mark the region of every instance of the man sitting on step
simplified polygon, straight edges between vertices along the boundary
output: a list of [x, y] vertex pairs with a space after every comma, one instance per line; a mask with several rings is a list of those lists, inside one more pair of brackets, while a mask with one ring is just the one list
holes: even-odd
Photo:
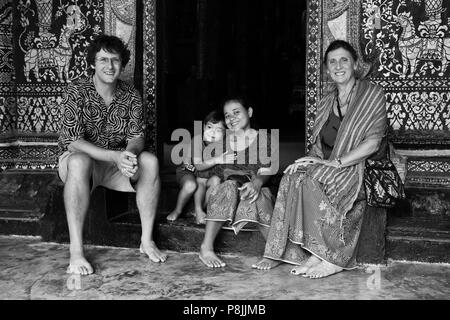
[[157, 158], [152, 154], [144, 150], [145, 118], [141, 97], [136, 89], [131, 85], [119, 80], [120, 75], [130, 58], [130, 52], [119, 38], [112, 36], [100, 35], [89, 45], [87, 59], [91, 76], [68, 85], [64, 99], [59, 142], [60, 152], [58, 173], [64, 184], [64, 201], [70, 237], [70, 262], [67, 273], [86, 275], [95, 272], [85, 257], [83, 249], [83, 226], [89, 204], [91, 190], [100, 185], [120, 192], [136, 192], [136, 201], [140, 216], [142, 228], [140, 251], [148, 256], [153, 262], [164, 262], [167, 256], [158, 249], [153, 240], [152, 235], [160, 189], [159, 167]]

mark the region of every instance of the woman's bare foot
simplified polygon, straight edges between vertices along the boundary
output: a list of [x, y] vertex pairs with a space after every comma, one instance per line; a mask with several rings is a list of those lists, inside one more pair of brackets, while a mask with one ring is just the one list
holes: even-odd
[[322, 261], [321, 263], [312, 268], [310, 268], [304, 276], [313, 279], [317, 279], [327, 277], [329, 276], [340, 272], [344, 269], [340, 267], [330, 263], [326, 261]]
[[252, 265], [252, 268], [260, 270], [269, 270], [276, 267], [282, 263], [281, 261], [274, 260], [266, 258], [264, 258], [258, 262], [257, 263]]
[[303, 264], [295, 267], [291, 270], [291, 274], [296, 275], [300, 275], [304, 274], [311, 268], [319, 264], [322, 260], [315, 256], [316, 255], [311, 255], [307, 261]]
[[66, 272], [70, 274], [88, 275], [94, 273], [94, 271], [91, 265], [85, 258], [82, 254], [77, 254], [75, 255], [71, 255], [69, 265]]
[[176, 220], [177, 220], [181, 213], [181, 211], [175, 210], [173, 210], [166, 218], [167, 220], [172, 222]]
[[160, 263], [165, 262], [167, 258], [167, 255], [161, 252], [157, 247], [153, 241], [142, 241], [140, 245], [140, 252], [147, 255], [151, 261], [158, 263]]
[[202, 210], [198, 210], [198, 208], [195, 212], [195, 217], [197, 225], [198, 224], [206, 224], [206, 219], [205, 221], [206, 215], [206, 213]]
[[200, 259], [207, 267], [212, 268], [221, 268], [226, 266], [226, 265], [222, 260], [218, 258], [214, 251], [209, 249], [206, 249], [202, 247], [200, 251], [199, 256]]

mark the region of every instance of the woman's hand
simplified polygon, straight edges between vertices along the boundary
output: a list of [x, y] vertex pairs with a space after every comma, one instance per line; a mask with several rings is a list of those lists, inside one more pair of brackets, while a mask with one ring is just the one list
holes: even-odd
[[236, 155], [233, 153], [229, 153], [231, 152], [227, 151], [220, 156], [214, 158], [214, 164], [233, 164], [236, 159]]
[[319, 164], [336, 168], [340, 165], [334, 160], [327, 160], [321, 159], [317, 157], [306, 156], [296, 160], [293, 164], [289, 166], [285, 169], [284, 173], [292, 174], [296, 172], [297, 172], [300, 167], [306, 167], [310, 165]]
[[289, 174], [293, 174], [298, 171], [299, 168], [302, 167], [306, 167], [312, 164], [320, 163], [320, 161], [323, 161], [319, 158], [313, 157], [305, 157], [298, 159], [294, 162], [295, 163], [290, 165], [284, 170], [284, 174], [288, 173]]
[[325, 164], [326, 160], [321, 159], [317, 157], [306, 156], [296, 160], [295, 163], [298, 164], [305, 166], [311, 165], [314, 164]]
[[136, 173], [138, 169], [137, 156], [134, 154], [128, 151], [124, 151], [119, 153], [116, 161], [116, 165], [123, 175], [129, 178], [133, 177]]
[[244, 184], [239, 188], [238, 189], [240, 192], [240, 200], [244, 200], [251, 199], [249, 203], [251, 204], [256, 201], [259, 196], [261, 189], [262, 185], [256, 181], [252, 181]]
[[300, 168], [298, 167], [303, 167], [304, 165], [296, 163], [289, 165], [284, 171], [283, 173], [285, 174], [289, 174], [290, 175], [296, 172]]

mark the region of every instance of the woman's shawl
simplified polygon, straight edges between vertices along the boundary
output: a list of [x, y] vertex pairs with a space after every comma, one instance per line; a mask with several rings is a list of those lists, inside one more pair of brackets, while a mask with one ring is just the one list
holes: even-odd
[[[367, 81], [361, 81], [357, 80], [357, 84], [355, 97], [352, 101], [338, 131], [335, 144], [329, 159], [334, 159], [342, 156], [358, 146], [367, 139], [376, 138], [381, 138], [386, 134], [387, 124], [385, 101], [385, 96], [382, 88]], [[343, 218], [352, 207], [357, 197], [363, 182], [365, 158], [360, 163], [340, 169], [322, 165], [313, 166], [307, 170], [307, 175], [322, 184], [323, 190], [331, 205]], [[320, 101], [314, 126], [312, 140], [316, 151], [316, 155], [323, 158], [323, 154], [320, 149], [320, 141], [319, 134], [330, 113], [336, 96], [334, 91], [326, 96]]]

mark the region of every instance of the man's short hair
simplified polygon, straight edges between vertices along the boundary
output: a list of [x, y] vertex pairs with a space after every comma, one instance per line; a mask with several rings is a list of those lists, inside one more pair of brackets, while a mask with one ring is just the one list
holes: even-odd
[[102, 49], [107, 52], [112, 53], [118, 53], [120, 56], [122, 64], [122, 68], [126, 66], [130, 59], [130, 52], [124, 42], [119, 38], [115, 36], [102, 34], [97, 36], [87, 49], [87, 60], [88, 66], [95, 65], [95, 61], [96, 55]]

